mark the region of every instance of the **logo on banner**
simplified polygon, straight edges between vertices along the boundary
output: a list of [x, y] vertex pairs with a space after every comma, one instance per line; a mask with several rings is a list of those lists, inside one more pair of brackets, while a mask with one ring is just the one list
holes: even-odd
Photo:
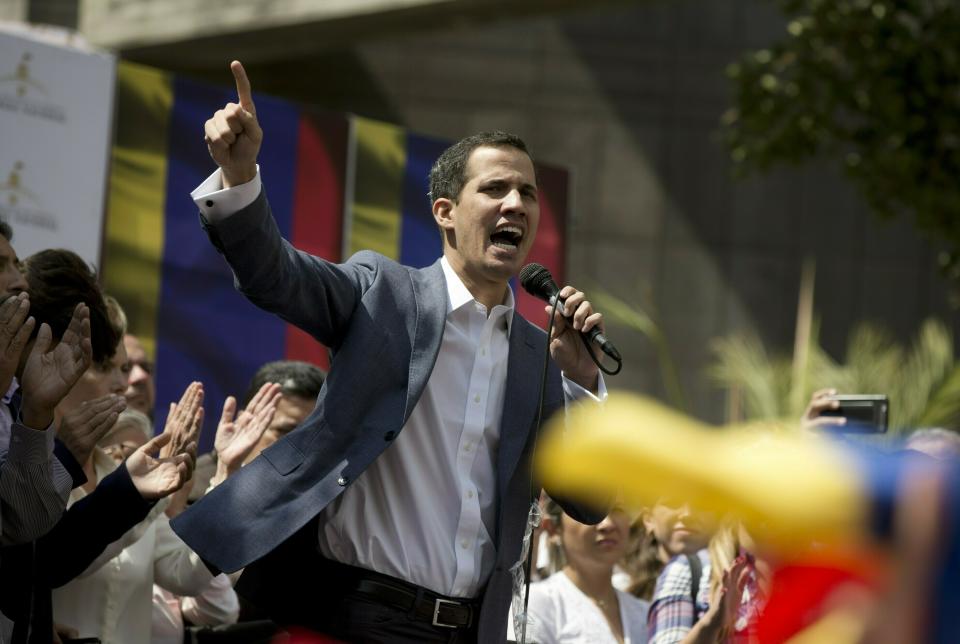
[[0, 218], [9, 223], [34, 227], [54, 231], [58, 228], [56, 218], [52, 213], [43, 210], [39, 197], [24, 184], [22, 177], [24, 166], [23, 161], [16, 161], [4, 181], [0, 185]]
[[66, 113], [63, 107], [53, 102], [47, 98], [47, 92], [44, 84], [31, 75], [30, 66], [31, 56], [30, 52], [24, 52], [19, 62], [12, 72], [4, 74], [0, 69], [0, 110], [19, 113], [56, 122], [62, 123], [66, 121]]

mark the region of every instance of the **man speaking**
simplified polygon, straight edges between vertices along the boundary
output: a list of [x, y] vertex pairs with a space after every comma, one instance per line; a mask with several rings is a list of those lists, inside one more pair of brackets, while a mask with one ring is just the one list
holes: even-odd
[[[238, 288], [253, 303], [300, 327], [331, 349], [333, 356], [328, 377], [309, 419], [172, 522], [177, 533], [210, 564], [228, 573], [246, 567], [237, 589], [280, 624], [297, 624], [351, 642], [504, 641], [511, 593], [510, 567], [518, 561], [529, 506], [540, 490], [532, 489], [530, 470], [545, 334], [517, 314], [508, 280], [518, 272], [534, 240], [540, 215], [534, 165], [523, 141], [503, 132], [477, 134], [460, 141], [442, 153], [429, 173], [432, 212], [443, 239], [443, 256], [429, 268], [411, 269], [367, 250], [338, 265], [297, 250], [281, 237], [271, 214], [256, 161], [262, 138], [249, 82], [240, 62], [232, 62], [239, 102], [228, 104], [204, 124], [207, 146], [219, 169], [193, 193], [205, 231], [232, 268]], [[579, 334], [603, 323], [582, 292], [566, 285], [549, 348], [552, 360], [544, 402], [546, 415], [577, 398], [604, 396], [598, 370]], [[597, 523], [602, 517], [568, 503], [566, 511], [583, 522]]]

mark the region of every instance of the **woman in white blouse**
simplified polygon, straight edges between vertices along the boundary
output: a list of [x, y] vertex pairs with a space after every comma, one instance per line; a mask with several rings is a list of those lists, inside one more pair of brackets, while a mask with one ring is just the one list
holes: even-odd
[[547, 500], [544, 523], [555, 557], [559, 557], [561, 569], [546, 579], [531, 585], [528, 612], [530, 619], [527, 629], [527, 641], [539, 644], [563, 643], [592, 644], [644, 644], [646, 640], [646, 618], [649, 604], [615, 588], [612, 582], [614, 567], [627, 551], [630, 537], [630, 519], [617, 507], [597, 526], [589, 526], [578, 523], [565, 514], [555, 502]]
[[[159, 502], [145, 519], [108, 547], [81, 575], [53, 593], [54, 622], [76, 632], [79, 637], [98, 637], [103, 643], [130, 644], [151, 642], [152, 591], [155, 582], [181, 595], [197, 595], [209, 586], [214, 577], [202, 562], [170, 528], [163, 511], [167, 503]], [[61, 431], [84, 431], [83, 425], [93, 422], [113, 425], [117, 419], [116, 407], [105, 407], [114, 412], [107, 414], [92, 414], [91, 409], [104, 405], [113, 398], [121, 399], [126, 386], [127, 364], [122, 340], [113, 359], [109, 363], [91, 365], [56, 410]], [[165, 431], [194, 436], [202, 419], [202, 386], [193, 382], [176, 408], [171, 409]], [[92, 491], [97, 482], [113, 471], [119, 464], [100, 449], [94, 449], [89, 459], [83, 465], [89, 483], [72, 492], [68, 505], [72, 505]], [[112, 323], [120, 329], [125, 328], [125, 317], [115, 301], [107, 300]]]

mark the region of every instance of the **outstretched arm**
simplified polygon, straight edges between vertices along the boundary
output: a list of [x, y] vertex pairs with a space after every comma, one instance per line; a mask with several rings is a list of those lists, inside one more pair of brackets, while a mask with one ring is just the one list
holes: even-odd
[[227, 104], [206, 122], [204, 129], [209, 153], [220, 168], [191, 195], [201, 212], [201, 223], [216, 248], [225, 256], [233, 271], [237, 288], [256, 305], [279, 316], [306, 331], [328, 346], [337, 347], [342, 340], [365, 283], [371, 282], [374, 276], [362, 262], [337, 265], [297, 250], [281, 237], [260, 184], [257, 157], [264, 136], [258, 121], [250, 83], [241, 64], [235, 60], [231, 65], [237, 91], [237, 102]]

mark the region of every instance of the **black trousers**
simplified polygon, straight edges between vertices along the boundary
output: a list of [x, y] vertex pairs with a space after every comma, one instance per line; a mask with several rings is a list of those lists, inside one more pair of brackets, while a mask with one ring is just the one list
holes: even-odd
[[375, 602], [367, 598], [347, 595], [343, 599], [335, 612], [333, 622], [324, 633], [346, 642], [368, 644], [417, 643], [456, 644], [473, 643], [477, 641], [476, 622], [472, 627], [455, 629], [434, 626], [425, 622], [413, 620], [409, 613], [398, 608]]
[[336, 638], [345, 642], [370, 643], [386, 642], [393, 643], [474, 643], [477, 638], [477, 620], [468, 628], [445, 628], [414, 619], [411, 612], [396, 606], [384, 604], [352, 591], [358, 575], [377, 575], [325, 559], [317, 550], [317, 529], [315, 521], [311, 521], [293, 537], [262, 559], [247, 567], [236, 587], [238, 594], [256, 610], [250, 617], [271, 619], [281, 627], [297, 627]]

